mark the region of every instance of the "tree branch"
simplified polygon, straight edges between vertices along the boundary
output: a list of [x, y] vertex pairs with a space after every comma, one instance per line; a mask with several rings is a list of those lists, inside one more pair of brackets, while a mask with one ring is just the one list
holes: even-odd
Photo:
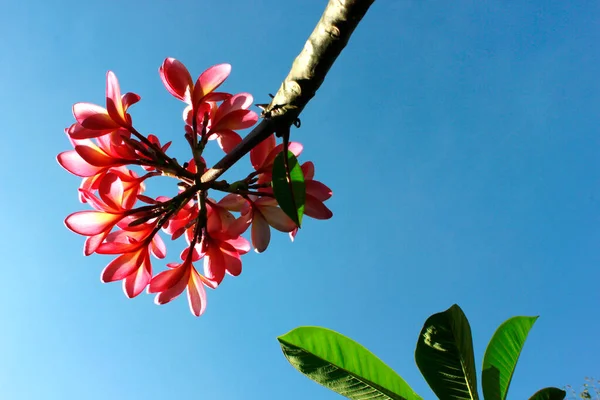
[[214, 181], [253, 148], [272, 134], [291, 127], [307, 104], [314, 96], [316, 92], [323, 82], [327, 73], [348, 42], [351, 35], [371, 5], [376, 0], [330, 0], [320, 20], [305, 44], [303, 49], [294, 61], [291, 69], [272, 101], [263, 113], [264, 119], [236, 147], [202, 175], [201, 182], [205, 183]]

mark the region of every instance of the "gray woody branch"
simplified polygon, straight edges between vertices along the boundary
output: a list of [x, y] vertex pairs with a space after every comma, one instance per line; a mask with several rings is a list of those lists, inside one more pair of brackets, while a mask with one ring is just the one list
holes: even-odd
[[275, 132], [283, 132], [293, 124], [309, 101], [313, 98], [316, 92], [323, 82], [327, 73], [348, 42], [351, 35], [371, 5], [376, 0], [330, 0], [320, 20], [313, 31], [300, 54], [296, 58], [288, 75], [283, 82], [277, 93], [263, 114], [268, 116], [245, 137], [242, 142], [202, 175], [201, 182], [206, 183], [214, 181], [258, 144]]

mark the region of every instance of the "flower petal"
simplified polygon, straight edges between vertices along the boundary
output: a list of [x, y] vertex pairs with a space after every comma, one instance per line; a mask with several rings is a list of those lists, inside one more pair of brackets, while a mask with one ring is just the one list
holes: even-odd
[[57, 159], [58, 163], [65, 169], [72, 174], [81, 177], [91, 177], [97, 174], [105, 168], [94, 166], [88, 163], [74, 150], [70, 150], [58, 154]]
[[213, 91], [223, 83], [229, 75], [231, 71], [231, 64], [219, 64], [211, 67], [202, 73], [197, 80], [194, 86], [193, 95], [193, 105], [197, 106], [204, 96], [205, 96]]
[[99, 167], [108, 167], [113, 166], [122, 165], [123, 163], [116, 159], [108, 155], [99, 148], [94, 145], [93, 146], [87, 145], [76, 145], [75, 150], [81, 157], [84, 160], [91, 165]]
[[203, 282], [199, 274], [192, 268], [190, 277], [189, 281], [187, 285], [187, 292], [190, 309], [193, 315], [198, 316], [202, 315], [206, 308], [206, 293]]
[[289, 236], [291, 241], [294, 242], [296, 236], [298, 231], [298, 228], [294, 229], [293, 231], [289, 232]]
[[[269, 197], [265, 196], [257, 199], [253, 202], [255, 206], [263, 207], [264, 206], [278, 206], [278, 202], [277, 201], [274, 197]], [[270, 190], [272, 194], [272, 189], [270, 188], [261, 189], [266, 192], [270, 189]]]
[[231, 152], [242, 140], [241, 136], [235, 132], [230, 130], [226, 130], [218, 133], [217, 136], [217, 140], [218, 144], [222, 150], [226, 153]]
[[226, 233], [229, 236], [233, 237], [237, 237], [245, 232], [251, 224], [253, 216], [253, 212], [247, 212], [243, 214], [238, 218], [233, 221], [228, 227]]
[[162, 272], [154, 278], [152, 280], [150, 284], [149, 291], [150, 293], [156, 292], [157, 287], [152, 286], [155, 279], [164, 274], [171, 275], [163, 280], [169, 282], [161, 287], [165, 288], [156, 296], [155, 301], [156, 304], [165, 304], [177, 297], [184, 291], [189, 281], [190, 265], [183, 264], [179, 267]]
[[243, 197], [237, 194], [230, 193], [222, 198], [217, 204], [222, 207], [230, 211], [237, 211], [237, 212], [241, 211], [248, 202]]
[[113, 173], [107, 173], [102, 179], [99, 185], [98, 189], [98, 193], [100, 197], [106, 204], [106, 205], [115, 210], [123, 210], [123, 198], [124, 192], [123, 183], [117, 175]]
[[225, 105], [225, 109], [227, 112], [235, 110], [245, 110], [249, 108], [252, 104], [254, 100], [251, 94], [246, 92], [242, 92], [234, 95], [228, 98], [219, 109]]
[[301, 167], [304, 177], [305, 181], [308, 180], [312, 180], [314, 177], [314, 163], [310, 161], [307, 161], [301, 165]]
[[106, 130], [100, 130], [84, 128], [83, 126], [78, 123], [73, 123], [66, 131], [71, 139], [79, 140], [86, 139], [94, 138], [105, 135], [112, 132], [115, 129], [113, 128]]
[[124, 279], [136, 271], [142, 262], [143, 260], [143, 252], [133, 252], [127, 253], [121, 255], [108, 264], [103, 271], [101, 277], [101, 281], [104, 283], [116, 281]]
[[312, 196], [321, 201], [325, 201], [332, 197], [332, 190], [321, 182], [313, 180], [305, 180], [306, 193]]
[[184, 264], [176, 264], [175, 267], [161, 272], [152, 278], [148, 291], [150, 293], [154, 293], [163, 292], [174, 286], [185, 277], [186, 273], [186, 268]]
[[276, 146], [276, 140], [274, 134], [271, 134], [268, 138], [264, 140], [256, 146], [250, 151], [250, 157], [252, 165], [256, 171], [263, 165], [266, 158], [269, 154]]
[[333, 213], [320, 201], [312, 195], [307, 194], [306, 196], [304, 214], [310, 217], [317, 219], [328, 219], [332, 217]]
[[270, 227], [260, 211], [255, 211], [254, 214], [252, 223], [251, 234], [252, 245], [254, 246], [257, 253], [261, 253], [265, 251], [269, 244], [271, 235], [270, 232]]
[[128, 92], [122, 96], [122, 100], [123, 110], [126, 111], [129, 107], [138, 102], [142, 99], [141, 98], [138, 94], [130, 92]]
[[100, 244], [96, 250], [96, 254], [119, 254], [133, 252], [139, 249], [143, 244], [143, 242], [126, 243], [118, 242], [108, 242]]
[[[81, 189], [80, 187], [79, 191], [82, 196], [94, 209], [98, 211], [107, 212], [113, 214], [117, 214], [121, 212], [121, 210], [110, 207], [106, 204], [103, 201], [93, 194], [91, 190]], [[104, 175], [99, 178], [101, 179]]]
[[250, 127], [254, 125], [258, 120], [258, 114], [251, 110], [236, 110], [227, 114], [217, 121], [215, 125], [210, 129], [214, 133], [220, 132], [224, 130], [236, 130], [245, 129]]
[[90, 236], [97, 235], [111, 229], [123, 216], [119, 214], [113, 214], [97, 211], [80, 211], [69, 215], [65, 220], [65, 224], [67, 228], [76, 233], [86, 236]]
[[274, 228], [282, 232], [289, 232], [293, 230], [297, 227], [295, 223], [291, 219], [281, 208], [272, 206], [266, 206], [262, 207], [259, 207], [260, 211], [263, 215], [268, 224]]
[[165, 304], [171, 301], [180, 295], [186, 288], [187, 284], [186, 280], [182, 279], [176, 283], [176, 284], [165, 291], [158, 294], [155, 298], [155, 304], [160, 305]]
[[252, 95], [248, 93], [240, 93], [235, 95], [231, 96], [218, 107], [215, 114], [213, 119], [217, 121], [221, 120], [225, 116], [230, 113], [237, 110], [246, 110], [252, 105], [253, 99]]
[[245, 254], [249, 252], [251, 248], [250, 244], [247, 239], [241, 236], [240, 236], [233, 239], [227, 240], [227, 243], [234, 247], [239, 254]]
[[127, 123], [123, 106], [119, 84], [117, 77], [112, 71], [108, 71], [106, 78], [106, 101], [108, 114], [114, 122], [121, 126], [127, 126]]
[[97, 235], [91, 236], [86, 239], [84, 245], [84, 256], [88, 256], [94, 253], [99, 246], [104, 240], [108, 234], [110, 232], [106, 231]]
[[105, 108], [91, 103], [76, 103], [73, 107], [73, 114], [79, 124], [86, 129], [97, 130], [114, 130], [120, 126], [114, 121], [112, 119]]
[[226, 266], [224, 256], [220, 248], [213, 243], [212, 242], [209, 246], [204, 258], [204, 275], [210, 282], [215, 287], [219, 285], [222, 281], [225, 275]]
[[159, 73], [162, 81], [168, 91], [175, 97], [191, 105], [191, 93], [193, 89], [193, 82], [189, 72], [183, 63], [173, 58], [167, 58], [163, 63], [159, 69]]
[[226, 242], [223, 242], [219, 245], [223, 255], [225, 265], [225, 269], [227, 273], [233, 276], [238, 276], [242, 271], [242, 263], [240, 257], [240, 255], [234, 247], [230, 244]]
[[128, 298], [133, 298], [139, 295], [148, 285], [152, 277], [151, 264], [150, 260], [146, 251], [146, 254], [142, 263], [135, 271], [124, 279], [123, 284], [123, 289], [125, 293]]
[[229, 93], [221, 92], [211, 92], [202, 99], [203, 102], [218, 102], [223, 101], [228, 99], [233, 96]]
[[153, 256], [159, 259], [162, 259], [166, 257], [166, 247], [164, 242], [162, 238], [157, 233], [153, 238], [151, 242], [150, 249]]

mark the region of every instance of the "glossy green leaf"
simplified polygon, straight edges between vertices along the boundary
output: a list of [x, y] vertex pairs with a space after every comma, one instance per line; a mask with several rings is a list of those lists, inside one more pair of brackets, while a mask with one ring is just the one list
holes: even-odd
[[432, 315], [426, 321], [419, 336], [415, 353], [415, 357], [417, 365], [427, 382], [439, 399], [468, 400], [478, 400], [476, 370], [474, 358], [471, 331], [469, 323], [461, 308], [455, 304], [446, 311]]
[[299, 327], [282, 336], [278, 337], [283, 353], [290, 363], [299, 371], [316, 382], [350, 399], [361, 400], [417, 400], [421, 399], [402, 378], [381, 360], [360, 344], [334, 331], [318, 327]]
[[497, 329], [489, 343], [484, 356], [482, 375], [482, 387], [485, 400], [506, 400], [511, 380], [521, 351], [529, 332], [538, 317], [532, 317], [518, 316], [510, 318], [506, 321]]
[[303, 173], [300, 164], [292, 152], [288, 150], [288, 156], [289, 180], [285, 165], [284, 152], [279, 153], [276, 157], [273, 163], [272, 180], [273, 193], [281, 209], [299, 226], [301, 225], [302, 217], [304, 213], [304, 209], [306, 196], [306, 190]]
[[542, 389], [535, 393], [529, 400], [564, 400], [566, 396], [566, 391], [553, 387], [549, 387]]

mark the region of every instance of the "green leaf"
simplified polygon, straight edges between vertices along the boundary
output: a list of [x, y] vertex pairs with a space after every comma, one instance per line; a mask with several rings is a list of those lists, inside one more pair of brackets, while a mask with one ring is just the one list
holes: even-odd
[[429, 385], [439, 399], [455, 399], [478, 400], [476, 371], [470, 325], [461, 308], [455, 304], [446, 311], [432, 315], [426, 320], [418, 339], [415, 354], [416, 364]]
[[517, 316], [507, 320], [497, 329], [489, 343], [484, 356], [482, 378], [482, 387], [485, 400], [505, 400], [516, 365], [523, 346], [530, 330], [538, 317], [533, 317]]
[[553, 387], [549, 387], [542, 389], [535, 393], [529, 400], [564, 400], [566, 396], [566, 391]]
[[284, 152], [279, 153], [276, 157], [273, 163], [272, 178], [272, 184], [274, 195], [281, 209], [299, 226], [301, 225], [302, 217], [304, 213], [304, 208], [306, 196], [306, 190], [303, 173], [300, 164], [292, 152], [288, 150], [288, 155], [289, 181], [284, 158]]
[[284, 355], [295, 368], [314, 381], [350, 399], [359, 400], [365, 399], [374, 400], [422, 400], [405, 381], [381, 360], [360, 344], [334, 331], [318, 327], [299, 327], [282, 336], [278, 337]]

